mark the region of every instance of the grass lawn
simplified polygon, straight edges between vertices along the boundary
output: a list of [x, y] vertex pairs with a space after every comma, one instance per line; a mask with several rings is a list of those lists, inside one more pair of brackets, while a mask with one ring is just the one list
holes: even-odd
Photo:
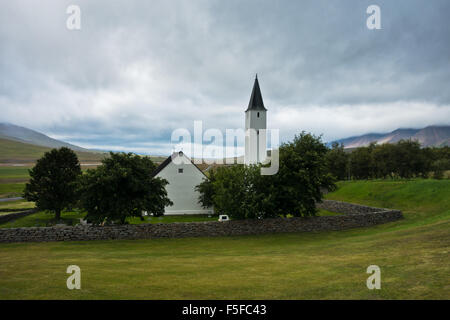
[[21, 197], [25, 187], [25, 183], [0, 183], [0, 198], [19, 197], [20, 195]]
[[[85, 214], [84, 212], [72, 211], [66, 211], [61, 214], [61, 220], [57, 222], [54, 219], [54, 214], [42, 211], [38, 212], [25, 217], [2, 224], [0, 224], [0, 228], [36, 227], [42, 227], [51, 226], [57, 223], [63, 223], [67, 225], [75, 225], [79, 223], [80, 218], [84, 218]], [[174, 216], [152, 217], [144, 217], [144, 221], [136, 217], [128, 218], [127, 221], [130, 224], [155, 223], [193, 222], [196, 221], [217, 221], [217, 216], [208, 217], [208, 215], [172, 215]], [[31, 206], [29, 202], [27, 206]]]
[[[85, 218], [85, 212], [71, 211], [63, 212], [60, 221], [54, 221], [54, 215], [43, 211], [40, 211], [31, 215], [12, 221], [0, 225], [0, 228], [38, 227], [42, 227], [51, 226], [57, 223], [64, 223], [68, 225], [75, 225], [79, 223], [80, 218]], [[154, 217], [150, 216], [144, 217], [143, 221], [139, 218], [135, 217], [126, 219], [129, 224], [156, 223], [192, 222], [205, 221], [217, 221], [218, 217], [214, 215], [210, 216], [206, 215], [167, 215], [169, 216]], [[34, 203], [21, 200], [16, 201], [0, 203], [0, 214], [7, 212], [20, 211], [17, 208], [29, 209], [34, 207]], [[324, 216], [335, 215], [341, 215], [338, 213], [320, 209], [318, 215]]]
[[[382, 225], [345, 231], [230, 237], [173, 239], [0, 244], [0, 299], [372, 299], [450, 299], [450, 181], [413, 180], [397, 181], [344, 182], [339, 184], [339, 190], [326, 196], [329, 198], [403, 210], [406, 219]], [[66, 285], [66, 267], [72, 263], [81, 267], [81, 290], [67, 290]], [[366, 268], [374, 263], [381, 268], [381, 290], [368, 290], [366, 286]]]
[[29, 177], [28, 170], [32, 167], [28, 166], [1, 166], [0, 169], [0, 182], [6, 181], [14, 179], [20, 179], [24, 181], [28, 181]]
[[4, 213], [21, 211], [34, 208], [35, 206], [34, 202], [28, 202], [25, 200], [15, 200], [17, 201], [0, 202], [0, 214]]
[[[2, 150], [0, 157], [0, 163], [27, 163], [34, 162], [38, 159], [42, 157], [44, 153], [51, 150], [51, 148], [29, 144], [11, 140], [0, 138], [0, 150]], [[106, 156], [107, 156], [107, 153], [99, 152], [84, 152], [76, 151], [78, 157], [80, 161], [87, 162], [98, 162]]]

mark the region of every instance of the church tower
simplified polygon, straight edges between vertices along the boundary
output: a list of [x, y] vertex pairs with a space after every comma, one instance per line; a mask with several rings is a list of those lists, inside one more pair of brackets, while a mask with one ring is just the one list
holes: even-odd
[[256, 164], [264, 161], [267, 153], [266, 148], [266, 131], [267, 125], [266, 114], [267, 110], [264, 105], [259, 85], [257, 74], [256, 76], [248, 107], [245, 113], [245, 159], [244, 157], [245, 164]]

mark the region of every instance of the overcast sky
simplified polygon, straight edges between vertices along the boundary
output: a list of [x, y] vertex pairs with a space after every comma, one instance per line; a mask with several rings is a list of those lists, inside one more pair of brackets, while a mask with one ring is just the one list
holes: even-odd
[[[379, 0], [317, 1], [190, 0], [136, 1], [88, 1], [74, 0], [36, 1], [0, 0], [0, 122], [14, 123], [84, 147], [131, 151], [152, 154], [168, 154], [171, 148], [170, 137], [175, 128], [193, 128], [193, 120], [203, 120], [203, 128], [241, 128], [256, 72], [268, 113], [268, 128], [279, 128], [282, 140], [286, 141], [303, 130], [319, 135], [326, 141], [372, 132], [385, 132], [407, 127], [418, 128], [434, 124], [450, 124], [450, 1], [383, 1]], [[81, 30], [66, 29], [67, 7], [73, 3], [81, 7]], [[368, 30], [366, 9], [372, 3], [381, 7], [381, 30]]]

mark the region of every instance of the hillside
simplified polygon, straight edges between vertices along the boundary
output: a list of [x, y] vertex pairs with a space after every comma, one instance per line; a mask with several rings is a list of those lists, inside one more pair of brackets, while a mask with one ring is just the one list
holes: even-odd
[[[51, 148], [16, 141], [0, 138], [0, 163], [28, 163], [33, 162], [40, 158], [47, 151], [51, 150]], [[106, 153], [94, 152], [75, 151], [80, 161], [83, 162], [100, 162], [102, 158], [106, 155]]]
[[371, 133], [359, 136], [355, 136], [335, 141], [344, 144], [344, 148], [355, 148], [368, 145], [373, 142], [378, 144], [391, 143], [395, 143], [403, 139], [407, 140], [408, 139], [419, 141], [423, 147], [435, 147], [450, 146], [450, 126], [429, 126], [422, 129], [413, 129], [409, 128], [403, 129], [397, 129], [388, 133]]
[[46, 135], [36, 131], [23, 127], [8, 123], [0, 123], [0, 138], [17, 141], [20, 142], [40, 146], [52, 148], [59, 148], [64, 146], [69, 148], [75, 151], [79, 151], [90, 152], [90, 150], [68, 143], [51, 138]]

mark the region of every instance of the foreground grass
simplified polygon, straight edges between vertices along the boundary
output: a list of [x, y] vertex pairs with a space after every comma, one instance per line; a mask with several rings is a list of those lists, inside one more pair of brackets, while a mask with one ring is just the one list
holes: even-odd
[[[403, 182], [353, 182], [340, 184], [340, 190], [327, 196], [336, 199], [403, 209], [406, 216], [403, 220], [370, 228], [353, 229], [348, 231], [209, 238], [139, 240], [132, 241], [99, 241], [46, 243], [0, 244], [0, 299], [450, 299], [450, 285], [448, 278], [450, 271], [450, 209], [448, 203], [450, 196], [449, 181], [433, 183], [423, 180]], [[66, 286], [66, 267], [72, 264], [80, 266], [82, 274], [82, 290], [68, 290]], [[382, 290], [368, 290], [366, 286], [366, 267], [373, 264], [381, 266]]]

